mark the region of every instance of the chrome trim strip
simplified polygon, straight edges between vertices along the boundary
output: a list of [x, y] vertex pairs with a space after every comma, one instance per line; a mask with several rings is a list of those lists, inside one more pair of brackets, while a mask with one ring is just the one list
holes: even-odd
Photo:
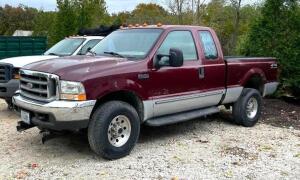
[[272, 94], [276, 91], [279, 84], [278, 82], [272, 82], [264, 84], [263, 95], [263, 97], [267, 95], [271, 95]]
[[238, 86], [236, 87], [228, 88], [226, 92], [226, 94], [224, 100], [223, 99], [222, 104], [232, 103], [233, 102], [237, 101], [237, 100], [240, 96], [242, 92], [243, 88], [242, 86]]
[[224, 90], [220, 90], [222, 91], [217, 91], [202, 93], [190, 95], [177, 97], [164, 100], [154, 102], [156, 103], [154, 104], [160, 104], [173, 102], [185, 100], [197, 98], [201, 97], [210, 96], [221, 94], [224, 94]]

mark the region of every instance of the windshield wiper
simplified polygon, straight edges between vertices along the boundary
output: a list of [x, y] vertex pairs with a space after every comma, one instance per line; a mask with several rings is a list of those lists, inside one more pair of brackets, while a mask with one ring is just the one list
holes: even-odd
[[59, 54], [54, 53], [50, 53], [47, 55], [51, 55], [60, 56]]
[[127, 58], [126, 57], [118, 53], [114, 52], [104, 52], [104, 54], [108, 54], [119, 57], [123, 58]]

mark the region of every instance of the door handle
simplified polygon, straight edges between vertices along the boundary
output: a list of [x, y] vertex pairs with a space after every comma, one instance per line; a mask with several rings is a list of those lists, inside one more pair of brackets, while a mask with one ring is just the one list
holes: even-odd
[[204, 79], [205, 75], [205, 71], [204, 67], [200, 67], [198, 71], [199, 75], [199, 79]]

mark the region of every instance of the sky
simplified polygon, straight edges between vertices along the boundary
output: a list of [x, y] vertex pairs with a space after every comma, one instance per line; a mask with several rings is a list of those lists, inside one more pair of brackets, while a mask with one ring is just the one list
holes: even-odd
[[[151, 2], [160, 4], [163, 6], [165, 6], [164, 0], [106, 0], [107, 7], [109, 13], [114, 13], [122, 11], [129, 11], [133, 10], [136, 6], [137, 4], [142, 3], [147, 3]], [[6, 4], [8, 4], [12, 6], [17, 6], [20, 4], [26, 5], [27, 6], [45, 10], [46, 11], [54, 11], [56, 8], [56, 0], [0, 0], [0, 6], [2, 6]], [[248, 2], [251, 3], [257, 1], [261, 1], [259, 0], [244, 0], [244, 2]]]
[[[56, 9], [56, 0], [0, 0], [0, 6], [2, 6], [6, 4], [8, 4], [12, 6], [17, 6], [20, 4], [26, 5], [27, 6], [45, 10], [48, 11], [52, 11]], [[157, 3], [160, 1], [158, 0], [106, 0], [106, 2], [108, 10], [109, 13], [113, 13], [123, 11], [129, 11], [134, 9], [137, 4], [142, 3], [148, 3], [150, 2]]]

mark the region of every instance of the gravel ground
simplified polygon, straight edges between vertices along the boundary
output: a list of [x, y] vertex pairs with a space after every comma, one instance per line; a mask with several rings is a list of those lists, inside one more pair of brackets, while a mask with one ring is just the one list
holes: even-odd
[[[96, 156], [89, 148], [87, 137], [81, 134], [71, 134], [49, 140], [43, 145], [41, 141], [41, 136], [36, 128], [20, 133], [16, 132], [15, 128], [18, 118], [14, 113], [7, 110], [4, 102], [0, 100], [0, 180], [5, 179], [75, 179], [180, 179], [300, 179], [300, 138], [299, 121], [299, 106], [290, 105], [292, 111], [283, 110], [286, 114], [281, 116], [277, 115], [279, 109], [269, 109], [268, 107], [274, 108], [275, 104], [285, 103], [278, 100], [266, 100], [264, 111], [263, 120], [253, 128], [246, 128], [234, 125], [217, 115], [204, 119], [195, 120], [175, 125], [157, 128], [143, 127], [139, 141], [132, 153], [128, 156], [119, 160], [108, 161]], [[279, 122], [284, 122], [289, 116], [287, 114], [292, 114], [295, 120], [281, 126]], [[282, 104], [277, 108], [286, 108]], [[271, 116], [273, 111], [275, 115]]]

